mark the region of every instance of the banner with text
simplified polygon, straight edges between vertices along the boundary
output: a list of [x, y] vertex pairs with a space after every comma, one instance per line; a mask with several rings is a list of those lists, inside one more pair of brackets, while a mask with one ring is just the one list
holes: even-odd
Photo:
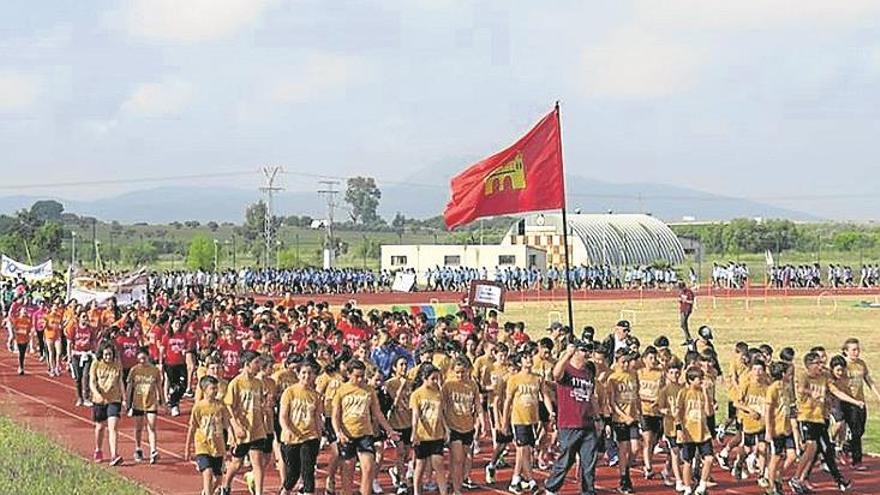
[[45, 262], [34, 266], [25, 264], [14, 260], [4, 255], [0, 259], [0, 275], [11, 278], [15, 278], [22, 277], [27, 280], [31, 281], [36, 280], [47, 280], [53, 278], [53, 265], [51, 259]]

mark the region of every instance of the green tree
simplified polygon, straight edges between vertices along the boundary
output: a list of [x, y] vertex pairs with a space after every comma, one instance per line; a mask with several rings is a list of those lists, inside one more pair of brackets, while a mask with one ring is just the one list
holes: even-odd
[[[121, 249], [121, 258], [124, 263], [135, 266], [149, 264], [156, 260], [158, 256], [158, 248], [152, 243], [142, 241], [123, 246]], [[210, 261], [213, 263], [213, 259]]]
[[381, 196], [381, 192], [377, 186], [373, 177], [359, 177], [348, 178], [347, 183], [347, 189], [345, 195], [345, 201], [352, 207], [352, 215], [355, 221], [365, 225], [370, 225], [379, 222], [377, 210]]
[[[267, 209], [265, 202], [261, 200], [248, 206], [245, 212], [245, 222], [241, 227], [236, 229], [236, 233], [244, 238], [245, 243], [260, 265], [264, 261], [265, 247], [265, 240], [264, 236], [265, 226], [265, 220]], [[270, 226], [273, 234], [278, 232], [281, 226], [281, 218], [277, 216], [273, 216]]]
[[61, 250], [63, 235], [63, 229], [59, 223], [53, 222], [47, 222], [38, 228], [30, 242], [33, 259], [48, 259], [57, 256]]
[[194, 270], [212, 270], [214, 267], [214, 261], [215, 249], [213, 240], [204, 235], [195, 235], [192, 239], [189, 245], [187, 257], [187, 263], [188, 267]]
[[397, 231], [402, 231], [406, 224], [407, 220], [404, 215], [399, 212], [397, 212], [394, 217], [391, 224], [393, 228]]
[[41, 200], [35, 202], [30, 209], [30, 213], [42, 221], [61, 221], [64, 210], [63, 204], [54, 200]]

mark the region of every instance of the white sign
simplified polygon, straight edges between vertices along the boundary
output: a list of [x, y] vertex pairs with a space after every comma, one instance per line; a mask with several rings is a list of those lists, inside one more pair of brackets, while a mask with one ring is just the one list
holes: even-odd
[[477, 285], [475, 290], [474, 301], [481, 304], [492, 305], [499, 305], [501, 300], [502, 288], [492, 285]]
[[504, 306], [505, 292], [504, 288], [500, 283], [483, 280], [473, 280], [471, 284], [468, 296], [469, 305], [477, 307], [483, 307], [496, 308], [503, 311]]
[[53, 265], [51, 259], [45, 262], [34, 266], [18, 262], [4, 255], [0, 259], [0, 275], [7, 277], [14, 278], [22, 277], [27, 280], [47, 280], [53, 278]]
[[147, 304], [147, 286], [143, 284], [139, 285], [120, 287], [117, 291], [107, 290], [93, 290], [81, 287], [75, 287], [71, 289], [68, 298], [76, 300], [79, 303], [84, 305], [94, 301], [100, 306], [104, 306], [111, 297], [116, 297], [117, 304], [121, 306], [126, 306], [131, 304], [135, 301], [139, 301], [143, 304]]
[[392, 290], [396, 292], [411, 292], [416, 282], [416, 274], [404, 272], [396, 272], [392, 286]]

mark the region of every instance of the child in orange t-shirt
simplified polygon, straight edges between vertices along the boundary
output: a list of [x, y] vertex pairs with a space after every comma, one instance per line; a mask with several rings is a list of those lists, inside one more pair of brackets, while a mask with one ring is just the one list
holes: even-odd
[[17, 348], [19, 365], [18, 370], [19, 375], [24, 375], [24, 361], [30, 339], [32, 326], [32, 320], [26, 307], [23, 305], [16, 309], [15, 314], [10, 316], [8, 320], [8, 331], [13, 337]]

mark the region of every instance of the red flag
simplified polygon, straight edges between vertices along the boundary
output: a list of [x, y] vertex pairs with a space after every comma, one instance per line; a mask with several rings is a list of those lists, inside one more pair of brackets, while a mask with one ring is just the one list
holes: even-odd
[[510, 147], [478, 162], [451, 179], [452, 196], [444, 212], [445, 225], [450, 229], [470, 222], [481, 217], [540, 210], [559, 209], [564, 208], [564, 184], [558, 111], [558, 106], [525, 135]]

